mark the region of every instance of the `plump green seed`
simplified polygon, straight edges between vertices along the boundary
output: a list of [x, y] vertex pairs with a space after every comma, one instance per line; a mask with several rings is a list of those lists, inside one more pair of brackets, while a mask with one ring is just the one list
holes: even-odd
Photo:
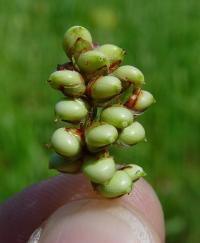
[[81, 26], [74, 26], [70, 28], [69, 28], [64, 35], [63, 47], [67, 55], [71, 56], [70, 53], [70, 49], [73, 48], [74, 45], [78, 39], [81, 39], [89, 43], [90, 44], [92, 44], [92, 38], [90, 32], [85, 28]]
[[68, 53], [69, 58], [71, 56], [73, 56], [75, 60], [77, 59], [82, 52], [85, 52], [93, 49], [93, 48], [92, 44], [85, 40], [81, 38], [79, 38], [74, 45], [73, 48], [72, 47]]
[[56, 152], [61, 155], [68, 157], [70, 157], [79, 156], [81, 152], [81, 138], [77, 132], [77, 131], [78, 130], [74, 129], [58, 128], [53, 134], [51, 139], [51, 143], [55, 151]]
[[95, 183], [99, 183], [101, 184], [109, 180], [114, 175], [115, 171], [115, 163], [112, 157], [103, 157], [98, 159], [96, 156], [90, 157], [92, 156], [88, 157], [87, 157], [84, 162], [82, 168], [83, 173], [93, 182]]
[[61, 172], [66, 173], [76, 173], [80, 171], [81, 164], [81, 160], [80, 159], [78, 160], [74, 158], [72, 159], [71, 157], [70, 159], [62, 156], [56, 153], [55, 153], [50, 157], [49, 164], [49, 168], [51, 169], [55, 169]]
[[85, 52], [80, 55], [77, 61], [77, 64], [79, 68], [82, 72], [88, 73], [92, 73], [96, 72], [100, 69], [102, 68], [106, 68], [106, 70], [109, 66], [109, 62], [108, 59], [102, 52], [95, 50], [91, 50], [86, 52]]
[[125, 165], [125, 166], [123, 170], [124, 171], [129, 175], [133, 182], [134, 181], [135, 181], [141, 177], [145, 176], [146, 174], [143, 169], [143, 168], [135, 164], [129, 164]]
[[153, 96], [150, 92], [143, 90], [141, 90], [134, 105], [134, 109], [138, 111], [143, 111], [145, 110], [154, 103], [155, 103], [155, 100]]
[[109, 124], [104, 124], [96, 126], [95, 126], [88, 129], [88, 131], [86, 131], [86, 137], [85, 137], [88, 148], [90, 151], [94, 151], [94, 150], [111, 144], [115, 142], [118, 136], [118, 133], [117, 129], [113, 126]]
[[104, 53], [108, 59], [110, 63], [111, 66], [115, 64], [117, 65], [118, 63], [118, 65], [122, 62], [125, 52], [123, 49], [115, 45], [111, 44], [105, 44], [103, 45], [98, 47], [97, 50], [98, 50]]
[[142, 141], [145, 139], [145, 131], [143, 127], [140, 123], [135, 121], [130, 125], [122, 130], [121, 134], [119, 136], [119, 141], [125, 144], [129, 145], [133, 145]]
[[88, 113], [88, 111], [85, 102], [81, 99], [63, 99], [56, 104], [55, 109], [55, 113], [56, 117], [62, 120], [71, 122], [75, 122], [80, 121], [84, 118], [85, 118]]
[[104, 100], [109, 99], [116, 95], [120, 94], [120, 93], [122, 89], [121, 81], [117, 78], [112, 76], [103, 76], [99, 78], [92, 84], [90, 91], [90, 94], [93, 99], [98, 100]]
[[98, 187], [99, 192], [104, 196], [108, 198], [112, 198], [116, 197], [121, 196], [127, 193], [130, 193], [132, 189], [132, 181], [130, 176], [125, 172], [120, 170], [121, 171], [116, 171], [112, 178], [106, 183], [103, 184]]
[[84, 81], [82, 77], [78, 72], [69, 70], [63, 70], [59, 71], [56, 71], [51, 74], [48, 80], [48, 81], [52, 88], [57, 89], [62, 91], [66, 94], [72, 96], [76, 96], [81, 93], [81, 94], [84, 93], [85, 89], [85, 86]]
[[101, 114], [101, 121], [107, 122], [108, 123], [120, 129], [124, 128], [130, 125], [133, 121], [133, 116], [132, 112], [128, 109], [122, 106], [112, 106], [103, 110], [103, 111]]
[[67, 96], [76, 97], [80, 97], [85, 93], [86, 87], [84, 83], [81, 84], [74, 87], [67, 87], [62, 90], [63, 94]]
[[115, 70], [112, 74], [113, 75], [123, 81], [130, 82], [134, 84], [136, 86], [142, 86], [140, 85], [144, 84], [144, 77], [141, 71], [135, 67], [133, 66], [127, 65], [123, 65], [125, 66], [121, 66]]

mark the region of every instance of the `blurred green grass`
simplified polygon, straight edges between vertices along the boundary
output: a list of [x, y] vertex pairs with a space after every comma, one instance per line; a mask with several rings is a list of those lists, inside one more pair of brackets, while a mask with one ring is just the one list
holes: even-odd
[[60, 95], [49, 88], [45, 82], [57, 63], [64, 63], [66, 59], [61, 47], [61, 43], [64, 31], [70, 26], [77, 24], [88, 27], [96, 40], [102, 43], [116, 43], [127, 50], [125, 62], [139, 67], [145, 74], [148, 89], [156, 96], [157, 104], [148, 111], [140, 119], [147, 130], [148, 142], [122, 152], [114, 150], [120, 160], [130, 162], [136, 161], [145, 167], [148, 174], [147, 180], [149, 180], [158, 193], [164, 208], [167, 228], [167, 242], [199, 242], [200, 235], [199, 228], [199, 220], [200, 210], [199, 206], [200, 190], [199, 164], [200, 120], [199, 104], [200, 100], [199, 65], [200, 41], [200, 2], [196, 1], [176, 0], [157, 1], [137, 0], [133, 1], [127, 0], [121, 1], [117, 0], [105, 1], [79, 0], [69, 1], [37, 0], [33, 1], [19, 0], [8, 1], [0, 0], [0, 41], [1, 45], [0, 72], [0, 147], [0, 200], [2, 201], [31, 184], [55, 174], [47, 171], [47, 163], [49, 154], [44, 145], [48, 142], [53, 129], [53, 106]]

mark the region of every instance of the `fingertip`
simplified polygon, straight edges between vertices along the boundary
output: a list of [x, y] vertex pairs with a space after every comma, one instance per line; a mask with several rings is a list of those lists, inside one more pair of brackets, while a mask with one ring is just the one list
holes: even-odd
[[109, 200], [91, 199], [84, 199], [69, 203], [56, 211], [49, 219], [42, 231], [40, 239], [38, 243], [62, 243], [66, 242], [71, 243], [76, 243], [80, 242], [85, 243], [103, 243], [129, 243], [150, 242], [159, 243], [161, 242], [159, 237], [152, 227], [139, 213], [134, 210], [131, 210], [127, 207], [119, 202], [114, 202]]
[[[82, 200], [97, 199], [101, 201], [101, 203], [108, 202], [114, 207], [117, 205], [122, 205], [138, 213], [160, 238], [163, 243], [164, 241], [164, 224], [162, 208], [156, 195], [152, 188], [145, 180], [141, 179], [135, 183], [134, 189], [130, 194], [117, 199], [107, 200], [101, 197], [96, 193], [93, 190], [89, 182], [83, 175], [79, 174], [80, 175], [60, 175], [58, 176], [27, 189], [23, 192], [19, 193], [16, 197], [11, 199], [1, 207], [0, 228], [0, 238], [7, 242], [14, 242], [15, 239], [27, 239], [23, 242], [26, 242], [32, 232], [58, 208], [66, 204], [76, 203], [76, 201]], [[14, 229], [10, 235], [10, 228]]]
[[150, 223], [158, 234], [162, 242], [164, 242], [165, 234], [165, 229], [164, 216], [161, 204], [158, 197], [152, 187], [147, 181], [142, 178], [136, 182], [133, 190], [130, 195], [125, 196], [120, 200], [123, 200], [130, 204], [133, 208], [141, 214], [142, 214], [145, 219]]

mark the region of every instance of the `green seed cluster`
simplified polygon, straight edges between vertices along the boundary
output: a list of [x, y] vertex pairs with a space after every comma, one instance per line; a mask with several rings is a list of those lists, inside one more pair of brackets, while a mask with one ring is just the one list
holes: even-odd
[[64, 97], [55, 105], [55, 111], [56, 121], [66, 122], [67, 126], [58, 128], [53, 134], [51, 138], [51, 145], [55, 152], [52, 156], [49, 162], [49, 168], [56, 169], [61, 172], [68, 173], [76, 173], [82, 171], [86, 177], [88, 177], [95, 189], [104, 196], [108, 198], [114, 198], [131, 192], [133, 186], [133, 182], [145, 175], [143, 169], [139, 166], [135, 164], [122, 165], [116, 164], [108, 149], [109, 145], [114, 144], [121, 146], [131, 146], [145, 140], [145, 131], [143, 126], [135, 119], [141, 114], [155, 101], [151, 93], [140, 88], [144, 85], [144, 77], [141, 71], [134, 66], [126, 65], [121, 65], [125, 52], [122, 48], [112, 44], [96, 45], [93, 41], [90, 33], [86, 28], [79, 26], [74, 26], [67, 30], [64, 36], [63, 47], [65, 52], [70, 60], [69, 62], [58, 66], [56, 71], [51, 74], [48, 80], [51, 87], [63, 93]]

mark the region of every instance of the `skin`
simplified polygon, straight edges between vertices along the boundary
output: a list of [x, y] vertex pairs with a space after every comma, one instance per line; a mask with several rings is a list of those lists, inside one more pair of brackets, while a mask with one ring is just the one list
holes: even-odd
[[0, 207], [0, 238], [2, 242], [11, 243], [25, 243], [34, 230], [42, 225], [42, 234], [39, 243], [72, 243], [79, 243], [77, 242], [88, 243], [93, 242], [98, 243], [103, 242], [108, 243], [117, 243], [121, 242], [126, 243], [143, 242], [164, 242], [164, 224], [162, 208], [158, 199], [155, 193], [149, 184], [142, 179], [136, 182], [134, 190], [128, 195], [115, 199], [107, 200], [100, 197], [93, 191], [87, 179], [80, 175], [60, 175], [26, 189], [4, 203]]

